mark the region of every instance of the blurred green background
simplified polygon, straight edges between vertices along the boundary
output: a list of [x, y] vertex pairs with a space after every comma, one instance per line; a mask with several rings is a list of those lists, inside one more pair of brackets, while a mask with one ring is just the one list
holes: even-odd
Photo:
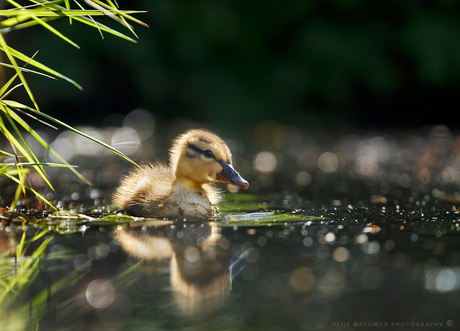
[[[236, 132], [251, 130], [254, 124], [267, 120], [273, 120], [307, 129], [340, 127], [344, 124], [358, 128], [412, 128], [443, 123], [452, 128], [459, 127], [452, 114], [457, 110], [460, 81], [460, 2], [456, 0], [424, 1], [372, 1], [350, 0], [320, 1], [199, 1], [195, 0], [117, 1], [122, 9], [148, 10], [136, 16], [150, 25], [150, 29], [134, 26], [140, 42], [135, 44], [107, 35], [102, 39], [97, 31], [77, 23], [70, 26], [66, 18], [51, 24], [82, 47], [77, 50], [39, 26], [8, 34], [9, 44], [30, 56], [39, 49], [36, 59], [79, 82], [85, 90], [81, 92], [62, 80], [55, 81], [33, 75], [28, 78], [42, 111], [75, 125], [103, 125], [110, 114], [126, 114], [136, 108], [148, 109], [158, 121], [184, 117]], [[107, 18], [103, 22], [119, 30], [124, 29]]]

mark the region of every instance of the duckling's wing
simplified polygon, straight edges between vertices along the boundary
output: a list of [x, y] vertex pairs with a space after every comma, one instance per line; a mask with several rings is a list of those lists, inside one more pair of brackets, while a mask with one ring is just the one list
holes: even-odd
[[119, 207], [122, 212], [137, 216], [143, 216], [156, 209], [170, 194], [174, 177], [170, 169], [166, 165], [160, 164], [148, 164], [140, 167], [132, 171], [122, 180], [120, 185], [113, 196], [113, 203]]

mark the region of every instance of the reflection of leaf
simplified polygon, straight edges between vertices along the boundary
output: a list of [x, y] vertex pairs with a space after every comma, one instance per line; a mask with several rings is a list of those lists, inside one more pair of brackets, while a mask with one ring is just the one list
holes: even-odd
[[[24, 293], [24, 288], [28, 287], [38, 274], [39, 269], [38, 265], [49, 243], [55, 237], [51, 236], [43, 241], [38, 248], [33, 251], [31, 255], [25, 256], [27, 244], [41, 238], [50, 232], [43, 230], [30, 239], [26, 239], [26, 232], [23, 232], [20, 242], [16, 245], [15, 250], [17, 265], [15, 273], [8, 272], [0, 273], [0, 289], [3, 287], [2, 291], [0, 291], [0, 302], [2, 302], [1, 308], [7, 308], [8, 304], [14, 301], [19, 294], [20, 293]], [[11, 263], [10, 252], [6, 252], [0, 256], [0, 264], [2, 267], [0, 270], [12, 270], [4, 267]]]
[[[41, 262], [46, 255], [46, 251], [50, 242], [55, 238], [52, 234], [49, 238], [41, 239], [46, 235], [49, 233], [47, 229], [41, 231], [32, 238], [26, 238], [26, 233], [24, 231], [20, 241], [16, 246], [15, 250], [17, 265], [15, 269], [11, 268], [11, 264], [15, 262], [10, 257], [8, 253], [0, 255], [0, 303], [0, 329], [11, 329], [12, 326], [18, 326], [18, 330], [27, 328], [20, 322], [24, 320], [28, 321], [29, 325], [36, 325], [43, 316], [48, 313], [50, 308], [48, 299], [52, 296], [55, 302], [65, 295], [70, 287], [78, 283], [82, 278], [86, 276], [87, 272], [75, 270], [47, 286], [25, 303], [19, 305], [15, 305], [18, 301], [23, 302], [23, 300], [18, 300], [20, 296], [24, 295], [42, 270]], [[26, 256], [26, 252], [28, 244], [39, 239], [43, 240], [39, 246]]]
[[[85, 290], [72, 291], [79, 285], [85, 285], [84, 281], [88, 276], [89, 269], [84, 271], [74, 269], [70, 272], [66, 273], [59, 272], [63, 265], [69, 265], [73, 267], [73, 258], [78, 255], [73, 251], [67, 251], [63, 255], [61, 250], [52, 252], [48, 249], [52, 240], [57, 237], [50, 235], [47, 225], [44, 230], [39, 231], [34, 237], [30, 237], [30, 231], [25, 231], [20, 235], [20, 239], [14, 250], [16, 258], [11, 258], [11, 251], [0, 255], [0, 329], [10, 330], [15, 329], [23, 330], [38, 329], [39, 324], [50, 312], [57, 313], [61, 322], [74, 320], [86, 312], [88, 309], [79, 304], [85, 300]], [[119, 290], [132, 286], [137, 281], [141, 274], [139, 270], [140, 261], [115, 273], [109, 280]], [[40, 282], [43, 276], [48, 276], [53, 274], [46, 286], [42, 286]], [[38, 247], [31, 251], [27, 246], [33, 241], [37, 242]], [[18, 224], [17, 229], [22, 228]]]
[[251, 211], [263, 209], [268, 207], [260, 202], [260, 197], [256, 195], [252, 194], [231, 193], [227, 193], [225, 196], [225, 200], [219, 203], [218, 206], [221, 213], [226, 214], [233, 214], [238, 213], [241, 211], [247, 211], [251, 210]]

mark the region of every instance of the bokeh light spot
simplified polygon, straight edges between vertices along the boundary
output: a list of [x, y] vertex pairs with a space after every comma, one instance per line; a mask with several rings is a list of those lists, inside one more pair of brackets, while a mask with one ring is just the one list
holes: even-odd
[[73, 262], [74, 264], [75, 269], [81, 271], [87, 271], [91, 266], [92, 262], [87, 255], [83, 254], [78, 254], [80, 255], [76, 255]]
[[457, 281], [457, 278], [455, 273], [452, 269], [448, 268], [443, 268], [439, 273], [436, 279], [436, 288], [438, 292], [448, 292], [453, 290]]
[[301, 171], [297, 173], [295, 177], [295, 182], [300, 186], [306, 186], [310, 184], [311, 182], [311, 175], [306, 171]]
[[350, 255], [350, 253], [348, 249], [344, 247], [338, 247], [333, 251], [332, 255], [333, 259], [338, 262], [343, 262], [347, 261]]
[[89, 304], [95, 308], [100, 309], [106, 308], [111, 305], [114, 301], [115, 297], [115, 289], [111, 282], [107, 280], [103, 279], [94, 279], [88, 286], [86, 290], [86, 297]]
[[142, 109], [137, 109], [130, 112], [125, 118], [123, 122], [123, 127], [128, 127], [133, 129], [139, 134], [140, 140], [144, 141], [152, 135], [155, 129], [155, 121], [153, 115], [149, 111]]
[[[86, 155], [97, 155], [105, 150], [102, 146], [89, 139], [85, 137], [80, 135], [76, 135], [74, 140], [74, 144], [75, 150], [77, 154]], [[104, 139], [101, 133], [97, 129], [90, 127], [80, 129], [80, 131], [93, 138], [98, 140], [103, 141]]]
[[273, 153], [266, 151], [262, 152], [261, 152], [255, 157], [254, 164], [254, 168], [259, 171], [263, 173], [270, 173], [274, 171], [276, 167], [277, 163], [276, 157], [275, 157]]
[[119, 150], [123, 153], [127, 155], [131, 155], [139, 149], [140, 143], [140, 139], [139, 134], [132, 128], [128, 127], [124, 127], [115, 131], [112, 137], [111, 143], [113, 147]]
[[201, 254], [199, 250], [195, 247], [188, 247], [184, 252], [184, 256], [186, 260], [192, 263], [195, 263], [201, 260]]
[[318, 159], [318, 166], [323, 172], [327, 173], [331, 173], [337, 170], [338, 166], [338, 161], [337, 157], [334, 153], [328, 152], [323, 152]]
[[304, 293], [310, 291], [314, 284], [314, 276], [312, 272], [307, 268], [305, 267], [301, 267], [303, 268], [298, 268], [294, 270], [290, 277], [290, 285], [293, 290], [297, 292]]
[[357, 172], [361, 175], [366, 176], [370, 176], [376, 173], [378, 166], [376, 161], [374, 157], [363, 156], [357, 159], [355, 163], [355, 168]]
[[[74, 154], [74, 150], [72, 142], [66, 137], [61, 137], [61, 135], [60, 134], [51, 144], [51, 148], [55, 150], [57, 154], [67, 161], [71, 159]], [[50, 158], [55, 162], [60, 162], [60, 161], [50, 150], [49, 154]]]

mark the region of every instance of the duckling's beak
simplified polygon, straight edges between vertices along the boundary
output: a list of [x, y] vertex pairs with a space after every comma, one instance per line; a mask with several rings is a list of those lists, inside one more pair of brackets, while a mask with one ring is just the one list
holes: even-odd
[[243, 189], [248, 189], [249, 185], [250, 184], [239, 175], [239, 174], [230, 164], [224, 163], [223, 166], [223, 170], [219, 173], [217, 175], [217, 180], [231, 184]]

